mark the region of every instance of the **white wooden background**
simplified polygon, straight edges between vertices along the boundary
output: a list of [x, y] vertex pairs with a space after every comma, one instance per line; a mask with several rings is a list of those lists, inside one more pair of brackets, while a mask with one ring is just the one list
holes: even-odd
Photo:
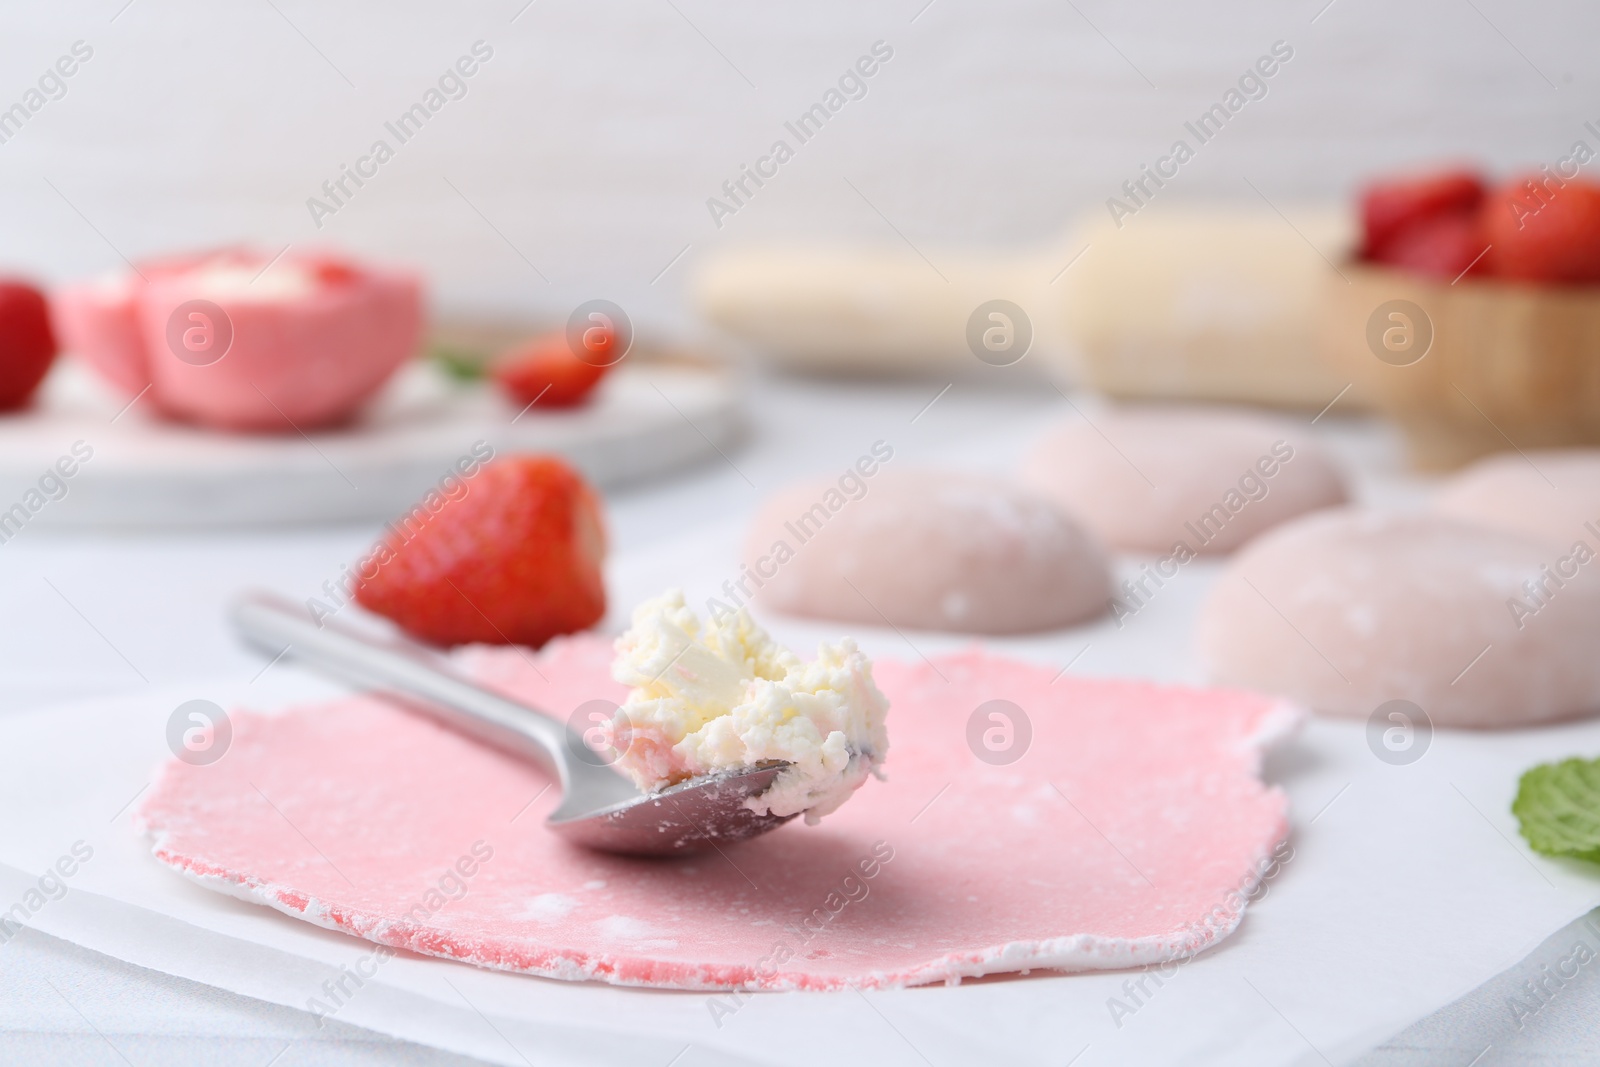
[[[1162, 196], [1252, 198], [1246, 177], [1273, 200], [1345, 196], [1365, 173], [1410, 161], [1470, 155], [1500, 167], [1556, 160], [1600, 113], [1592, 50], [1600, 34], [1600, 5], [1566, 0], [1260, 0], [1145, 3], [1069, 0], [814, 0], [787, 4], [665, 0], [477, 0], [320, 3], [282, 0], [4, 0], [0, 29], [0, 109], [12, 105], [78, 39], [94, 48], [93, 58], [0, 149], [0, 267], [60, 280], [174, 248], [245, 238], [270, 250], [324, 241], [426, 266], [442, 309], [562, 314], [579, 300], [607, 295], [646, 320], [681, 321], [683, 285], [696, 257], [721, 243], [778, 235], [837, 236], [935, 245], [1047, 241], [1153, 159], [1277, 39], [1291, 43], [1296, 56]], [[880, 38], [895, 57], [737, 216], [716, 229], [704, 202]], [[481, 38], [495, 56], [319, 233], [304, 203]]]

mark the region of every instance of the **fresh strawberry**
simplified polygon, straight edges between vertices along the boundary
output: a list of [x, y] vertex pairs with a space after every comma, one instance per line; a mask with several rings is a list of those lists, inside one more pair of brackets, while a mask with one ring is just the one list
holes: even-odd
[[498, 360], [492, 370], [493, 377], [518, 404], [553, 408], [575, 406], [585, 401], [610, 367], [610, 352], [614, 343], [614, 335], [609, 331], [594, 330], [596, 336], [583, 358], [571, 351], [564, 333], [553, 333], [536, 338]]
[[1600, 184], [1578, 179], [1559, 181], [1541, 174], [1521, 178], [1497, 189], [1483, 207], [1484, 235], [1493, 248], [1486, 257], [1492, 274], [1511, 279], [1561, 283], [1600, 283]]
[[39, 290], [20, 280], [0, 279], [0, 410], [12, 410], [25, 406], [51, 366], [57, 351], [46, 300]]
[[605, 539], [599, 498], [583, 478], [559, 458], [517, 454], [494, 461], [463, 481], [465, 492], [451, 499], [433, 492], [395, 524], [387, 536], [359, 566], [356, 599], [368, 609], [388, 617], [413, 636], [442, 646], [475, 642], [540, 646], [556, 635], [579, 631], [597, 622], [606, 612], [602, 567]]
[[1489, 243], [1483, 235], [1477, 216], [1451, 215], [1418, 220], [1397, 234], [1386, 247], [1383, 263], [1430, 277], [1453, 281], [1462, 275], [1475, 276], [1485, 273], [1485, 249]]
[[1392, 242], [1408, 227], [1422, 220], [1448, 215], [1466, 215], [1477, 209], [1486, 194], [1484, 184], [1477, 174], [1465, 169], [1379, 181], [1369, 184], [1361, 196], [1361, 212], [1363, 227], [1363, 258], [1390, 263], [1387, 253]]

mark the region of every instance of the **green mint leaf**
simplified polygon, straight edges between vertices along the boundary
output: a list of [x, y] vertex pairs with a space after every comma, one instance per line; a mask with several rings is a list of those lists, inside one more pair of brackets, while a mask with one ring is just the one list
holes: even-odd
[[428, 350], [428, 357], [435, 361], [451, 377], [460, 381], [471, 381], [484, 378], [487, 374], [488, 356], [484, 353], [443, 345], [435, 345]]
[[1537, 765], [1523, 774], [1512, 810], [1519, 820], [1521, 833], [1534, 850], [1548, 856], [1569, 856], [1600, 863], [1600, 761], [1571, 758], [1557, 763]]

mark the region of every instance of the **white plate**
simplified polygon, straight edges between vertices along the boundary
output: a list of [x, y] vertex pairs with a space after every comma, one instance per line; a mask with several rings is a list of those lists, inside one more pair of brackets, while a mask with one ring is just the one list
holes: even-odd
[[[71, 360], [58, 365], [32, 410], [0, 418], [0, 523], [17, 503], [29, 509], [26, 525], [89, 527], [205, 527], [361, 521], [391, 517], [410, 506], [480, 440], [497, 452], [553, 452], [564, 456], [600, 487], [648, 478], [712, 457], [730, 445], [740, 428], [736, 391], [730, 375], [702, 364], [630, 360], [603, 381], [595, 400], [581, 409], [519, 412], [492, 387], [453, 381], [429, 363], [419, 361], [403, 370], [353, 426], [332, 431], [281, 435], [226, 434], [160, 421], [141, 400], [119, 415], [123, 403]], [[64, 497], [49, 478], [40, 493], [40, 478], [80, 440], [94, 452], [67, 482]], [[0, 540], [17, 524], [0, 525]]]

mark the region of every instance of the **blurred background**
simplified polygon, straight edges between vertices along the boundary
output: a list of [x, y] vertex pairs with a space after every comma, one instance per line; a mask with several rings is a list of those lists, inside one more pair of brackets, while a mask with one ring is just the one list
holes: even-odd
[[[986, 470], [1004, 481], [1043, 433], [1136, 399], [1268, 406], [1326, 452], [1361, 506], [1419, 506], [1441, 472], [1494, 452], [1600, 442], [1600, 301], [1564, 276], [1543, 289], [1512, 275], [1456, 285], [1479, 260], [1418, 273], [1358, 262], [1361, 192], [1374, 179], [1434, 166], [1471, 166], [1493, 186], [1600, 143], [1599, 6], [1568, 0], [1215, 0], [1153, 3], [918, 0], [740, 5], [691, 0], [401, 2], [13, 0], [0, 20], [0, 275], [32, 280], [56, 305], [71, 286], [89, 309], [156, 258], [231, 245], [255, 249], [246, 275], [332, 253], [368, 267], [414, 271], [427, 315], [378, 383], [317, 426], [234, 424], [203, 404], [169, 419], [179, 392], [91, 373], [82, 335], [64, 341], [37, 397], [0, 420], [0, 711], [15, 712], [118, 694], [248, 694], [270, 666], [228, 631], [223, 608], [243, 587], [266, 587], [298, 601], [327, 596], [381, 533], [482, 438], [501, 452], [559, 452], [604, 492], [606, 632], [619, 631], [633, 603], [680, 582], [697, 604], [735, 573], [742, 540], [759, 505], [795, 479], [834, 476], [883, 439], [902, 465]], [[92, 1017], [194, 1062], [259, 1061], [309, 1018], [152, 975], [40, 935], [0, 1001], [0, 1051], [103, 1054]], [[1133, 626], [1105, 614], [994, 641], [1006, 653], [1093, 675], [1199, 682], [1192, 623], [1225, 561], [1201, 561]], [[625, 312], [633, 352], [587, 401], [561, 413], [484, 372], [491, 359], [538, 349], [597, 299]], [[1457, 977], [1417, 952], [1391, 988], [1353, 979], [1389, 1032], [1462, 994]], [[1032, 344], [1012, 360], [980, 352], [969, 319], [995, 298], [1025, 307]], [[939, 654], [977, 637], [884, 620], [857, 625], [872, 655]], [[1427, 319], [1433, 355], [1391, 359], [1373, 343], [1370, 318], [1397, 299]], [[16, 533], [3, 517], [79, 439], [95, 456]], [[1324, 811], [1342, 776], [1311, 760], [1290, 769], [1296, 812]], [[797, 649], [838, 633], [839, 619], [784, 619], [773, 630]], [[64, 973], [99, 998], [81, 1015], [32, 978]], [[1447, 1048], [1462, 1012], [1486, 1020], [1501, 998], [1491, 990], [1426, 1035]], [[1474, 982], [1520, 957], [1532, 943], [1507, 933]], [[1145, 555], [1116, 545], [1107, 580], [1137, 575]], [[1181, 139], [1194, 150], [1150, 192], [1148, 175]], [[1455, 833], [1503, 846], [1463, 807]], [[279, 411], [301, 386], [290, 373], [266, 401]], [[1346, 855], [1363, 856], [1371, 838], [1349, 830]], [[1194, 126], [1221, 106], [1227, 121], [1203, 135]], [[1577, 238], [1596, 246], [1600, 209]], [[1529, 929], [1557, 926], [1526, 907]], [[1431, 862], [1406, 839], [1394, 851]], [[334, 1048], [325, 1062], [366, 1062]]]
[[[112, 0], [14, 6], [0, 48], [8, 105], [78, 39], [95, 50], [68, 88], [0, 147], [0, 188], [6, 202], [0, 265], [56, 281], [116, 267], [129, 258], [241, 239], [270, 248], [320, 242], [426, 269], [439, 311], [564, 316], [579, 301], [602, 295], [620, 302], [641, 322], [689, 327], [684, 287], [699, 257], [730, 243], [794, 236], [922, 245], [1061, 246], [1074, 219], [1098, 210], [1279, 39], [1295, 56], [1225, 131], [1187, 164], [1162, 198], [1255, 201], [1247, 180], [1273, 201], [1344, 200], [1365, 176], [1406, 164], [1467, 157], [1497, 169], [1553, 160], [1599, 115], [1586, 48], [1600, 26], [1600, 9], [1574, 2], [1521, 5], [1499, 0], [1161, 3], [818, 3], [777, 7], [655, 1], [593, 5], [537, 1], [317, 5], [284, 0], [237, 5]], [[738, 213], [716, 226], [706, 205], [879, 39], [894, 50], [862, 100], [853, 101]], [[461, 98], [450, 102], [343, 208], [316, 227], [306, 205], [479, 39], [494, 49]]]
[[[29, 497], [41, 471], [81, 439], [97, 457], [5, 542], [0, 650], [9, 707], [254, 665], [219, 624], [220, 605], [247, 583], [313, 597], [479, 438], [504, 452], [559, 452], [606, 492], [614, 628], [639, 590], [616, 574], [714, 523], [731, 552], [757, 504], [791, 480], [845, 467], [880, 437], [911, 463], [1007, 471], [1046, 428], [1114, 400], [1265, 404], [1329, 440], [1361, 503], [1417, 502], [1419, 471], [1449, 470], [1490, 452], [1600, 442], [1600, 380], [1590, 373], [1600, 322], [1588, 275], [1468, 279], [1481, 235], [1442, 266], [1376, 262], [1370, 216], [1361, 263], [1361, 191], [1413, 168], [1468, 166], [1484, 175], [1469, 208], [1499, 218], [1500, 183], [1600, 145], [1600, 115], [1586, 49], [1600, 29], [1600, 9], [1575, 3], [1334, 0], [1152, 4], [921, 1], [750, 7], [672, 0], [585, 6], [556, 0], [392, 5], [112, 0], [13, 6], [0, 39], [0, 273], [31, 280], [49, 295], [62, 351], [34, 401], [0, 420], [0, 512]], [[127, 287], [162, 256], [248, 245], [240, 285], [268, 276], [291, 324], [305, 271], [409, 270], [417, 288], [393, 307], [424, 314], [371, 359], [383, 373], [323, 410], [290, 416], [325, 366], [358, 360], [348, 336], [313, 358], [291, 344], [198, 367], [162, 358], [119, 379], [111, 319], [144, 299], [146, 346], [157, 350], [169, 306], [191, 290]], [[561, 412], [511, 382], [451, 381], [458, 355], [479, 379], [493, 359], [532, 352], [596, 299], [628, 318], [633, 355], [588, 401]], [[1403, 298], [1439, 334], [1430, 359], [1378, 351], [1371, 327], [1392, 298]], [[973, 325], [995, 298], [1016, 303], [1033, 341], [999, 357], [980, 351]], [[1181, 620], [1156, 666], [1099, 649], [1082, 668], [1197, 677]], [[1600, 222], [1543, 217], [1581, 252]], [[388, 310], [358, 323], [362, 339], [407, 315]]]

